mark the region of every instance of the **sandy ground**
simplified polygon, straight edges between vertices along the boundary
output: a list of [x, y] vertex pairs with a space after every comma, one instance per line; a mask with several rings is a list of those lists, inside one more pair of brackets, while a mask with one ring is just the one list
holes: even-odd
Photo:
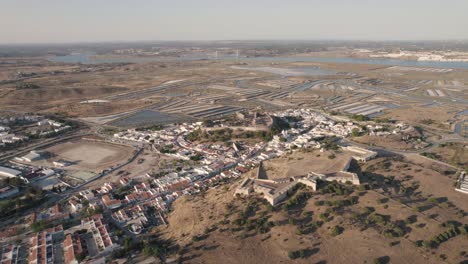
[[[238, 236], [244, 231], [236, 232], [229, 230], [221, 230], [233, 224], [223, 225], [219, 223], [227, 212], [226, 206], [227, 202], [233, 204], [236, 211], [242, 210], [249, 200], [235, 198], [232, 194], [237, 184], [233, 184], [228, 190], [223, 187], [210, 190], [203, 196], [185, 197], [176, 201], [174, 205], [174, 209], [169, 215], [169, 226], [159, 228], [164, 237], [173, 239], [182, 246], [187, 246], [189, 250], [183, 255], [184, 263], [347, 263], [372, 263], [374, 259], [386, 256], [390, 258], [390, 263], [439, 263], [438, 254], [448, 254], [450, 263], [457, 263], [461, 260], [457, 254], [468, 244], [466, 238], [457, 238], [447, 242], [433, 254], [425, 249], [416, 247], [414, 241], [421, 239], [426, 239], [442, 230], [438, 221], [431, 219], [424, 214], [417, 213], [417, 223], [411, 225], [411, 231], [408, 236], [398, 239], [389, 239], [382, 236], [377, 230], [370, 228], [363, 230], [348, 221], [352, 211], [358, 212], [367, 206], [373, 206], [378, 213], [391, 216], [392, 221], [402, 220], [411, 215], [415, 214], [411, 208], [391, 199], [385, 205], [376, 203], [376, 200], [385, 197], [377, 192], [369, 191], [360, 197], [357, 205], [348, 207], [350, 211], [342, 215], [334, 217], [330, 222], [326, 223], [314, 233], [301, 235], [296, 235], [296, 226], [287, 223], [289, 218], [299, 218], [296, 214], [289, 215], [282, 210], [271, 213], [270, 221], [278, 221], [284, 223], [273, 227], [267, 234], [258, 234], [244, 238]], [[302, 211], [312, 212], [312, 218], [317, 220], [320, 213], [324, 212], [327, 207], [314, 205], [315, 200], [334, 200], [339, 198], [332, 195], [326, 195], [314, 194]], [[306, 252], [306, 259], [289, 260], [287, 252], [305, 248]], [[204, 235], [206, 229], [214, 226], [219, 227], [215, 231], [211, 231], [204, 240], [194, 242], [191, 238], [196, 235]], [[335, 237], [330, 235], [330, 228], [335, 225], [343, 226], [345, 230], [342, 234]], [[392, 247], [389, 242], [398, 242]], [[415, 226], [419, 224], [425, 225], [421, 228]], [[262, 204], [258, 212], [264, 210]], [[227, 217], [232, 220], [236, 218], [234, 212], [234, 217]]]
[[98, 172], [103, 169], [123, 163], [132, 156], [134, 149], [126, 146], [101, 142], [95, 142], [84, 140], [76, 140], [53, 146], [45, 150], [56, 156], [52, 160], [64, 159], [74, 163], [76, 163], [66, 168], [79, 170], [82, 169]]
[[446, 163], [461, 167], [468, 168], [468, 141], [464, 143], [448, 143], [444, 146], [440, 146], [430, 151], [430, 153], [433, 153], [439, 156], [436, 158]]
[[[468, 237], [460, 235], [443, 243], [436, 249], [428, 249], [416, 246], [416, 242], [429, 239], [447, 230], [440, 225], [447, 221], [457, 221], [463, 224], [468, 224], [466, 217], [459, 215], [460, 210], [467, 211], [466, 195], [453, 191], [454, 175], [445, 175], [446, 168], [415, 155], [406, 159], [396, 160], [381, 158], [360, 165], [363, 171], [372, 166], [378, 169], [371, 170], [380, 177], [393, 176], [407, 186], [414, 184], [420, 186], [409, 201], [402, 202], [401, 197], [390, 188], [379, 188], [362, 192], [355, 191], [352, 195], [359, 195], [359, 203], [347, 207], [342, 213], [333, 215], [332, 219], [312, 233], [306, 234], [297, 234], [297, 225], [288, 223], [290, 218], [301, 219], [305, 212], [310, 212], [314, 221], [320, 220], [318, 216], [331, 207], [317, 205], [316, 201], [333, 201], [345, 198], [339, 195], [314, 193], [305, 206], [298, 212], [287, 212], [279, 208], [266, 214], [275, 225], [265, 234], [231, 230], [236, 226], [233, 222], [249, 202], [256, 201], [259, 207], [252, 220], [258, 219], [266, 209], [260, 198], [235, 198], [233, 193], [239, 182], [209, 190], [202, 195], [183, 197], [175, 202], [173, 210], [168, 216], [169, 226], [159, 227], [164, 237], [172, 239], [187, 250], [182, 256], [184, 263], [372, 263], [378, 257], [388, 257], [391, 263], [441, 263], [440, 256], [445, 255], [447, 263], [459, 263], [464, 260], [462, 252], [468, 247]], [[269, 173], [278, 177], [312, 168], [331, 169], [339, 159], [329, 160], [324, 152], [320, 157], [316, 157], [319, 151], [312, 153], [294, 153], [288, 158], [277, 159], [264, 163]], [[362, 212], [367, 207], [373, 208], [376, 213], [389, 217], [392, 222], [402, 221], [413, 216], [416, 222], [406, 224], [406, 234], [399, 238], [387, 238], [380, 233], [383, 227], [369, 226], [364, 229], [362, 225], [353, 221], [352, 217], [354, 213]], [[303, 249], [307, 252], [305, 259], [290, 260], [287, 252]], [[330, 229], [336, 225], [344, 226], [344, 232], [337, 236], [331, 236]], [[432, 197], [447, 201], [428, 206], [427, 200]], [[206, 238], [193, 242], [192, 237], [206, 234]], [[387, 169], [378, 165], [388, 161], [392, 164]], [[220, 223], [224, 219], [231, 221], [226, 224]], [[427, 207], [420, 211], [414, 209], [420, 207]], [[234, 209], [228, 209], [227, 204], [231, 204]], [[285, 163], [296, 169], [290, 169]], [[214, 231], [206, 231], [214, 227]], [[248, 236], [242, 237], [242, 232]]]
[[264, 168], [269, 179], [289, 177], [303, 175], [307, 174], [309, 172], [313, 172], [325, 174], [340, 171], [352, 155], [348, 152], [335, 153], [336, 158], [332, 159], [328, 158], [328, 156], [335, 152], [328, 151], [322, 152], [315, 150], [311, 152], [305, 152], [297, 151], [290, 155], [270, 160], [264, 163]]
[[[460, 235], [443, 243], [436, 249], [428, 249], [415, 246], [417, 241], [430, 239], [446, 230], [440, 223], [454, 220], [467, 225], [467, 219], [456, 214], [460, 210], [467, 210], [466, 195], [453, 191], [453, 179], [439, 172], [441, 167], [416, 157], [412, 157], [407, 160], [391, 161], [392, 165], [387, 169], [376, 169], [374, 173], [385, 176], [393, 176], [401, 180], [410, 175], [410, 180], [404, 185], [416, 183], [420, 186], [411, 202], [402, 203], [391, 190], [377, 189], [359, 193], [359, 203], [348, 207], [342, 214], [335, 215], [331, 221], [327, 222], [314, 233], [298, 235], [296, 226], [287, 223], [290, 218], [300, 219], [303, 214], [289, 213], [280, 209], [267, 214], [270, 221], [277, 223], [267, 234], [256, 234], [242, 238], [240, 234], [248, 231], [232, 231], [233, 224], [221, 224], [220, 220], [227, 219], [231, 221], [237, 218], [237, 213], [244, 209], [249, 201], [257, 198], [234, 198], [233, 192], [240, 181], [227, 187], [222, 186], [208, 191], [202, 196], [183, 197], [175, 202], [174, 209], [169, 215], [169, 225], [160, 229], [164, 237], [173, 239], [179, 244], [188, 248], [183, 257], [185, 263], [372, 263], [377, 257], [388, 257], [391, 263], [441, 263], [440, 256], [446, 255], [448, 263], [458, 263], [464, 259], [460, 253], [468, 247], [468, 237]], [[371, 226], [363, 230], [361, 226], [350, 220], [353, 213], [360, 212], [366, 207], [373, 207], [376, 213], [390, 217], [392, 222], [403, 221], [409, 217], [415, 217], [416, 222], [407, 224], [407, 233], [403, 238], [387, 238], [381, 234], [378, 228]], [[342, 196], [315, 193], [300, 212], [311, 212], [313, 221], [319, 220], [318, 215], [325, 212], [328, 207], [315, 204], [317, 200], [330, 201], [341, 199]], [[447, 199], [448, 203], [453, 203], [455, 207], [444, 204], [435, 204], [419, 212], [414, 208], [427, 205], [427, 201], [430, 197]], [[288, 257], [288, 252], [300, 249], [306, 250], [306, 258], [292, 261]], [[344, 233], [334, 237], [330, 233], [330, 228], [336, 225], [344, 226]], [[218, 229], [209, 232], [206, 239], [193, 242], [191, 237], [206, 234], [206, 229], [216, 226]], [[363, 169], [369, 166], [376, 166], [385, 159], [381, 158], [363, 165]], [[291, 154], [293, 158], [290, 162], [308, 162], [305, 158], [297, 161], [297, 157], [308, 153]], [[231, 216], [226, 205], [233, 204], [234, 212]], [[264, 210], [262, 204], [253, 219]], [[377, 202], [383, 199], [386, 202]]]
[[392, 135], [384, 137], [385, 136], [377, 136], [363, 135], [365, 136], [356, 137], [352, 138], [352, 140], [362, 144], [366, 144], [372, 146], [376, 146], [383, 147], [388, 149], [397, 150], [413, 150], [415, 145], [411, 143], [407, 143], [401, 139], [401, 136], [397, 135]]
[[409, 109], [407, 108], [393, 109], [387, 112], [383, 117], [386, 117], [397, 120], [403, 120], [409, 122], [419, 123], [423, 120], [430, 119], [434, 120], [434, 124], [431, 126], [442, 129], [449, 129], [449, 126], [444, 123], [454, 115], [447, 113], [447, 109], [440, 107], [435, 106], [433, 107], [420, 107], [414, 106]]
[[423, 158], [416, 154], [408, 156], [409, 161], [416, 163], [408, 175], [414, 176], [414, 179], [420, 182], [421, 188], [425, 194], [434, 196], [435, 197], [446, 197], [458, 207], [468, 212], [468, 203], [466, 202], [468, 198], [466, 194], [461, 193], [454, 190], [454, 184], [456, 180], [455, 175], [444, 175], [437, 171], [454, 170], [451, 168], [444, 168], [444, 166]]
[[[32, 65], [25, 64], [9, 68], [0, 68], [0, 78], [13, 79], [17, 71], [39, 73], [34, 77], [20, 82], [30, 83], [40, 86], [36, 89], [16, 89], [16, 83], [0, 85], [0, 104], [9, 109], [21, 109], [25, 111], [38, 111], [67, 113], [72, 116], [80, 117], [111, 114], [127, 111], [133, 109], [137, 106], [150, 105], [157, 102], [160, 98], [144, 98], [122, 102], [115, 102], [87, 105], [79, 103], [82, 101], [92, 99], [102, 99], [107, 96], [139, 90], [156, 86], [169, 81], [184, 79], [197, 81], [208, 80], [212, 78], [227, 78], [236, 76], [236, 71], [226, 67], [220, 67], [220, 63], [211, 61], [197, 62], [188, 61], [183, 63], [176, 62], [152, 63], [145, 63], [130, 65], [87, 65], [81, 67], [93, 69], [89, 72], [79, 70], [79, 66], [56, 66], [52, 63], [48, 62]], [[197, 85], [190, 89], [184, 88], [171, 90], [170, 93], [186, 93], [193, 90], [197, 92], [204, 87]], [[60, 74], [50, 74], [51, 70], [63, 69], [64, 73]], [[157, 97], [162, 96], [166, 92], [162, 92], [151, 95]]]
[[146, 177], [146, 173], [157, 172], [160, 167], [160, 162], [164, 160], [169, 165], [173, 159], [172, 157], [159, 154], [153, 152], [149, 150], [144, 150], [135, 160], [124, 167], [93, 182], [89, 186], [89, 188], [98, 187], [107, 182], [116, 182], [124, 176], [130, 179], [136, 179], [141, 180]]

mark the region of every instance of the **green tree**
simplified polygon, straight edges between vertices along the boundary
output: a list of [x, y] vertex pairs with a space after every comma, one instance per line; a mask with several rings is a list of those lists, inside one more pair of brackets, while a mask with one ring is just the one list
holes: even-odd
[[343, 227], [336, 225], [338, 226], [334, 226], [331, 231], [331, 235], [333, 236], [337, 236], [341, 234], [342, 232], [343, 234], [344, 229]]
[[360, 135], [360, 131], [359, 128], [353, 128], [351, 132], [352, 137], [357, 137]]

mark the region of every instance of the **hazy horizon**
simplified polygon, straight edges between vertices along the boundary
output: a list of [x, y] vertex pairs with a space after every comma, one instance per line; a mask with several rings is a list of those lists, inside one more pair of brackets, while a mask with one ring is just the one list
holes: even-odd
[[383, 0], [379, 1], [361, 0], [348, 1], [342, 0], [320, 1], [293, 0], [289, 1], [269, 0], [245, 1], [209, 0], [168, 2], [159, 0], [150, 1], [140, 0], [130, 1], [120, 0], [110, 1], [72, 0], [68, 1], [48, 0], [5, 0], [0, 11], [0, 25], [2, 29], [0, 44], [51, 44], [117, 42], [195, 41], [378, 41], [451, 41], [468, 39], [468, 17], [464, 14], [468, 7], [468, 2], [460, 0], [416, 0], [411, 2], [400, 0]]

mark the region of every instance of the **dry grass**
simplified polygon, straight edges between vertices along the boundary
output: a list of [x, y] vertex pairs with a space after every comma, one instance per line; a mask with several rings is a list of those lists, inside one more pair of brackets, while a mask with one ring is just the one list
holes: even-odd
[[363, 135], [365, 136], [356, 137], [352, 138], [352, 140], [362, 144], [366, 144], [370, 146], [377, 146], [382, 147], [387, 149], [398, 150], [414, 150], [417, 142], [409, 143], [407, 143], [403, 140], [401, 135], [378, 136]]
[[[332, 151], [321, 152], [317, 150], [309, 152], [296, 151], [289, 155], [277, 158], [264, 162], [264, 168], [269, 179], [290, 177], [294, 176], [305, 175], [309, 172], [313, 172], [325, 174], [340, 171], [351, 156], [351, 154], [347, 152], [336, 153]], [[332, 159], [328, 158], [330, 154], [335, 154], [336, 158]]]
[[[172, 238], [184, 248], [181, 258], [187, 263], [359, 263], [370, 263], [378, 257], [388, 257], [391, 263], [440, 263], [439, 255], [446, 254], [448, 263], [457, 263], [464, 259], [459, 254], [468, 244], [466, 236], [460, 235], [442, 244], [439, 248], [430, 250], [415, 245], [417, 241], [428, 239], [446, 230], [439, 224], [450, 219], [465, 223], [464, 219], [457, 216], [455, 208], [438, 205], [418, 213], [414, 208], [426, 203], [424, 197], [445, 197], [457, 207], [464, 209], [463, 196], [454, 192], [449, 179], [429, 167], [421, 166], [411, 161], [392, 161], [390, 167], [376, 169], [373, 173], [384, 176], [394, 175], [406, 185], [418, 183], [420, 187], [412, 198], [415, 203], [399, 201], [392, 187], [381, 185], [377, 188], [363, 192], [355, 191], [352, 195], [359, 195], [359, 203], [331, 213], [332, 217], [314, 232], [301, 234], [296, 234], [299, 226], [310, 221], [321, 221], [319, 215], [328, 211], [332, 207], [325, 205], [318, 205], [317, 201], [334, 201], [348, 198], [340, 195], [314, 193], [305, 205], [286, 211], [280, 206], [274, 211], [270, 211], [263, 201], [258, 197], [238, 198], [232, 196], [238, 182], [227, 189], [220, 187], [208, 190], [203, 196], [185, 197], [176, 201], [173, 210], [169, 215], [169, 226], [159, 228], [166, 238]], [[402, 221], [414, 215], [417, 222], [406, 224], [406, 234], [399, 238], [388, 238], [380, 233], [386, 228], [382, 226], [366, 226], [360, 222], [355, 222], [353, 215], [361, 212], [367, 207], [373, 207], [375, 213], [388, 216], [391, 222]], [[237, 226], [234, 222], [249, 205], [254, 203], [256, 210], [249, 218], [253, 223], [264, 216], [275, 225], [266, 233], [245, 229], [246, 225]], [[289, 260], [288, 252], [303, 249], [306, 254], [305, 259]], [[337, 236], [331, 236], [331, 228], [337, 225], [344, 227], [344, 232]], [[385, 159], [379, 159], [365, 165], [363, 169], [372, 166], [376, 167]], [[412, 175], [412, 179], [406, 180], [406, 174]], [[288, 220], [292, 218], [296, 220], [292, 225]], [[193, 240], [193, 236], [200, 236], [200, 240]], [[311, 213], [311, 219], [307, 220], [307, 213]], [[226, 204], [231, 204], [232, 208], [228, 208]]]
[[445, 143], [447, 144], [440, 145], [436, 148], [429, 152], [435, 154], [435, 158], [449, 164], [459, 167], [464, 168], [468, 168], [468, 143]]

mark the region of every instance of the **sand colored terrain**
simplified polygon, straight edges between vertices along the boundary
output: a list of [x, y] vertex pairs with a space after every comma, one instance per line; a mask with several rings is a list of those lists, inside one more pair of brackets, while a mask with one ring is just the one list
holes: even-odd
[[[126, 111], [145, 104], [146, 99], [127, 102], [112, 102], [108, 104], [88, 106], [79, 104], [81, 101], [93, 99], [103, 99], [107, 96], [135, 91], [160, 85], [168, 81], [187, 79], [201, 81], [223, 76], [224, 77], [233, 76], [234, 72], [228, 68], [217, 67], [214, 62], [177, 62], [125, 64], [81, 65], [82, 66], [57, 64], [44, 61], [33, 65], [21, 64], [14, 68], [0, 68], [0, 72], [9, 82], [0, 85], [0, 102], [5, 108], [18, 110], [56, 112], [68, 113], [75, 116], [82, 116], [110, 114], [120, 111]], [[33, 72], [38, 75], [24, 79], [16, 80], [15, 74], [20, 71], [28, 73]], [[30, 83], [38, 86], [38, 88], [30, 89], [16, 89], [17, 83]], [[52, 74], [57, 70], [61, 70], [61, 74]], [[174, 90], [170, 93], [176, 93], [181, 92]], [[164, 92], [155, 95], [160, 97]], [[188, 91], [184, 88], [180, 90]]]
[[449, 128], [444, 123], [453, 116], [447, 113], [447, 109], [439, 107], [419, 107], [415, 106], [410, 109], [407, 108], [393, 109], [389, 112], [390, 113], [383, 116], [397, 120], [404, 120], [410, 122], [419, 123], [424, 120], [430, 119], [434, 120], [437, 124], [432, 125], [435, 127], [444, 128]]
[[461, 143], [448, 143], [440, 145], [436, 148], [428, 152], [436, 155], [436, 159], [452, 165], [461, 167], [462, 168], [468, 168], [468, 143], [459, 142]]
[[[424, 158], [416, 154], [407, 155], [410, 166], [401, 172], [400, 176], [406, 175], [410, 175], [421, 184], [421, 189], [424, 194], [436, 197], [446, 197], [458, 207], [467, 212], [468, 212], [468, 203], [466, 202], [467, 196], [454, 190], [454, 185], [456, 178], [455, 170], [453, 168], [444, 166], [440, 164]], [[445, 171], [451, 171], [451, 174], [445, 175]]]
[[[283, 212], [274, 212], [270, 218], [283, 223], [281, 225], [273, 227], [268, 234], [258, 234], [244, 238], [239, 237], [239, 232], [220, 231], [224, 226], [217, 224], [227, 212], [224, 205], [230, 201], [240, 207], [247, 202], [233, 197], [231, 191], [226, 192], [221, 189], [208, 191], [205, 197], [178, 200], [175, 205], [174, 210], [169, 216], [170, 226], [161, 229], [165, 236], [173, 239], [188, 248], [182, 258], [184, 263], [357, 263], [370, 262], [374, 259], [381, 256], [388, 256], [393, 263], [439, 263], [435, 259], [428, 256], [421, 250], [417, 249], [410, 239], [402, 239], [398, 245], [388, 246], [392, 239], [386, 239], [373, 229], [362, 230], [348, 223], [347, 216], [341, 217], [336, 217], [313, 234], [297, 235], [295, 226], [287, 224], [288, 218], [293, 217]], [[305, 259], [292, 260], [288, 259], [288, 252], [304, 248], [307, 254]], [[205, 233], [204, 229], [216, 225], [220, 228], [210, 232], [207, 238], [198, 242], [192, 242], [191, 237]], [[318, 214], [326, 209], [313, 205], [313, 198], [303, 210], [313, 212], [313, 218], [317, 218]], [[344, 226], [346, 230], [340, 235], [335, 237], [331, 236], [329, 228], [337, 224]], [[407, 208], [407, 213], [400, 213], [400, 206], [396, 205], [395, 211], [401, 217], [411, 214], [411, 210]], [[370, 204], [375, 205], [371, 199], [376, 198], [369, 194]], [[359, 207], [354, 208], [358, 212]]]
[[[452, 179], [420, 160], [388, 160], [380, 158], [365, 164], [361, 164], [361, 169], [367, 172], [368, 167], [374, 167], [371, 174], [377, 179], [384, 177], [393, 176], [405, 186], [419, 185], [416, 192], [406, 197], [398, 196], [394, 185], [379, 184], [379, 187], [365, 191], [355, 191], [350, 195], [357, 195], [359, 199], [357, 204], [349, 206], [335, 214], [314, 232], [298, 234], [297, 230], [310, 213], [312, 221], [319, 221], [321, 214], [328, 212], [330, 206], [317, 204], [318, 201], [334, 201], [349, 197], [333, 194], [321, 194], [315, 191], [305, 205], [286, 211], [280, 205], [274, 211], [270, 211], [263, 200], [257, 197], [243, 198], [234, 197], [233, 193], [240, 181], [233, 184], [210, 189], [201, 195], [183, 197], [175, 202], [173, 210], [168, 216], [169, 226], [158, 228], [165, 238], [172, 239], [183, 248], [178, 256], [185, 263], [372, 263], [376, 258], [383, 257], [393, 263], [440, 263], [442, 254], [448, 263], [458, 263], [464, 259], [461, 251], [468, 246], [468, 236], [460, 235], [443, 243], [436, 249], [428, 249], [415, 245], [421, 241], [430, 239], [446, 230], [441, 224], [446, 221], [456, 221], [467, 225], [466, 217], [459, 214], [460, 210], [467, 210], [464, 195], [453, 191]], [[366, 226], [354, 220], [354, 215], [369, 207], [373, 208], [374, 212], [389, 218], [393, 222], [404, 221], [409, 218], [414, 218], [414, 222], [406, 224], [406, 235], [398, 238], [389, 238], [380, 233], [386, 229], [382, 226]], [[253, 215], [249, 217], [253, 223], [264, 216], [275, 225], [264, 234], [254, 230], [244, 229], [245, 225], [239, 228], [234, 222], [240, 213], [247, 208], [247, 204], [255, 204], [257, 209]], [[297, 167], [299, 162], [307, 163], [307, 158], [296, 160], [300, 156], [310, 153], [299, 153], [291, 155], [290, 163]], [[306, 257], [293, 260], [289, 259], [288, 252], [303, 249]], [[335, 236], [331, 235], [331, 228], [337, 225], [344, 228], [343, 234]], [[428, 206], [429, 197], [444, 198], [441, 203]], [[277, 175], [299, 172], [286, 169]], [[390, 165], [383, 168], [381, 164], [390, 161]], [[195, 236], [203, 237], [194, 241]], [[289, 220], [294, 219], [293, 225]], [[280, 159], [275, 162], [281, 164]], [[418, 211], [418, 207], [424, 208]]]
[[101, 142], [95, 142], [84, 140], [76, 140], [56, 145], [45, 150], [54, 155], [54, 160], [63, 159], [75, 163], [67, 168], [69, 169], [81, 169], [90, 170], [98, 173], [100, 170], [126, 162], [132, 155], [134, 149], [126, 146]]
[[320, 152], [316, 150], [309, 152], [304, 152], [300, 151], [294, 152], [290, 155], [277, 158], [264, 162], [264, 169], [269, 179], [281, 178], [304, 175], [310, 172], [314, 172], [324, 174], [341, 171], [352, 155], [350, 153], [345, 151], [335, 154], [335, 158], [331, 159], [327, 156], [334, 154], [330, 151]]
[[406, 143], [406, 142], [402, 140], [402, 135], [377, 136], [363, 135], [365, 136], [355, 137], [352, 140], [359, 143], [364, 144], [371, 146], [375, 146], [382, 147], [387, 149], [396, 150], [414, 150], [415, 144], [411, 143]]

